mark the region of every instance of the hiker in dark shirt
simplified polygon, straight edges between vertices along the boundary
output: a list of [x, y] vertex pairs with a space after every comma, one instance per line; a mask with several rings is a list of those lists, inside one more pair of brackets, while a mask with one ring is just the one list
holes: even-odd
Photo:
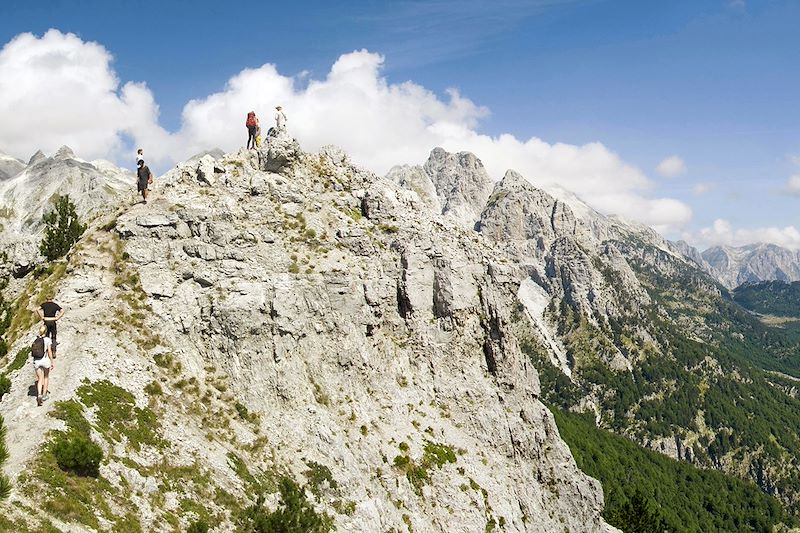
[[148, 189], [148, 185], [152, 183], [153, 179], [150, 169], [145, 165], [143, 160], [139, 160], [137, 163], [138, 167], [137, 172], [138, 180], [137, 185], [137, 189], [142, 195], [144, 204], [147, 204]]
[[64, 310], [56, 303], [50, 299], [40, 305], [41, 306], [37, 311], [44, 324], [47, 329], [46, 334], [50, 339], [52, 343], [53, 358], [56, 358], [57, 342], [57, 330], [56, 321], [60, 319], [64, 314]]

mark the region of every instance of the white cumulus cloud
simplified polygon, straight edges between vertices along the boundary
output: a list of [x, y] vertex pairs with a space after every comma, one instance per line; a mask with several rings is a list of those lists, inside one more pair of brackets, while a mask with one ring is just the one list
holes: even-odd
[[90, 158], [112, 156], [123, 148], [121, 134], [132, 129], [145, 133], [155, 126], [158, 110], [150, 92], [144, 84], [128, 83], [121, 86], [110, 64], [112, 59], [110, 53], [100, 44], [84, 41], [72, 34], [64, 34], [56, 30], [51, 30], [40, 37], [27, 33], [17, 36], [0, 50], [0, 147], [24, 159], [40, 148], [50, 153], [66, 143], [83, 156]]
[[781, 227], [776, 226], [756, 228], [734, 228], [729, 221], [722, 219], [716, 219], [711, 226], [702, 228], [697, 235], [685, 235], [692, 241], [702, 243], [707, 246], [717, 245], [740, 246], [755, 243], [772, 243], [793, 250], [800, 250], [800, 230], [792, 225]]
[[246, 69], [232, 76], [221, 90], [184, 105], [180, 130], [171, 132], [159, 126], [159, 108], [152, 93], [144, 83], [120, 82], [111, 66], [112, 57], [101, 44], [83, 41], [75, 35], [52, 30], [40, 37], [25, 33], [16, 37], [0, 50], [0, 147], [24, 159], [39, 147], [49, 153], [66, 143], [84, 158], [106, 157], [127, 163], [131, 143], [144, 148], [148, 162], [162, 165], [179, 161], [199, 151], [216, 147], [231, 152], [246, 143], [245, 115], [255, 109], [265, 130], [271, 124], [275, 105], [282, 104], [288, 117], [288, 129], [306, 150], [316, 150], [326, 144], [337, 144], [351, 154], [353, 160], [381, 174], [396, 164], [423, 162], [433, 147], [440, 146], [451, 151], [471, 151], [480, 157], [492, 177], [498, 179], [511, 167], [539, 186], [554, 184], [573, 191], [598, 210], [645, 222], [665, 232], [689, 222], [693, 213], [687, 205], [673, 198], [654, 198], [648, 193], [653, 184], [642, 171], [599, 142], [577, 145], [547, 142], [538, 138], [520, 139], [508, 134], [489, 136], [479, 132], [480, 122], [490, 111], [450, 88], [443, 97], [412, 81], [389, 83], [381, 74], [384, 56], [364, 50], [341, 55], [325, 76], [317, 80], [305, 73], [296, 77], [282, 75], [273, 63]]
[[656, 170], [659, 174], [665, 177], [676, 177], [684, 174], [688, 171], [686, 165], [682, 158], [676, 155], [672, 155], [662, 160], [657, 167]]

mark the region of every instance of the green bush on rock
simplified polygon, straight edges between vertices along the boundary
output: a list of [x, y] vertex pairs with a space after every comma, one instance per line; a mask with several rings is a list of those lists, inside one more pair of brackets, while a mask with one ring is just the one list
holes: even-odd
[[316, 512], [313, 506], [308, 500], [304, 489], [291, 479], [284, 476], [280, 481], [279, 488], [281, 503], [275, 511], [270, 512], [264, 506], [264, 495], [259, 495], [255, 504], [245, 510], [241, 515], [239, 525], [243, 533], [327, 533], [333, 529], [333, 519], [325, 513], [320, 514]]
[[60, 433], [53, 442], [52, 451], [58, 465], [62, 470], [74, 473], [81, 476], [97, 477], [99, 473], [99, 465], [103, 458], [103, 450], [88, 437], [75, 431], [67, 433]]

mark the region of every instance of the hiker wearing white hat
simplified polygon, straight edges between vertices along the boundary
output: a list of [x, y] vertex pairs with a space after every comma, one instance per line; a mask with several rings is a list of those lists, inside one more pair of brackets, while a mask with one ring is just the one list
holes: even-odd
[[284, 114], [280, 105], [279, 104], [276, 108], [275, 120], [276, 124], [276, 128], [277, 132], [281, 133], [285, 131], [286, 123], [287, 118], [285, 114]]

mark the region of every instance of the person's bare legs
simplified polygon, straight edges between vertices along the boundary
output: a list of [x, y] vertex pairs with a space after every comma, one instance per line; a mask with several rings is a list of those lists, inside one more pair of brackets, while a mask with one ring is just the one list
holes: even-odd
[[49, 373], [50, 369], [42, 369], [43, 371], [43, 383], [41, 395], [44, 397], [49, 391]]
[[142, 190], [142, 194], [144, 203], [148, 202], [147, 201], [148, 194], [148, 190], [146, 187]]
[[43, 395], [42, 391], [44, 386], [45, 374], [45, 369], [38, 366], [36, 370], [37, 376], [37, 404], [40, 405], [42, 404], [42, 395]]

